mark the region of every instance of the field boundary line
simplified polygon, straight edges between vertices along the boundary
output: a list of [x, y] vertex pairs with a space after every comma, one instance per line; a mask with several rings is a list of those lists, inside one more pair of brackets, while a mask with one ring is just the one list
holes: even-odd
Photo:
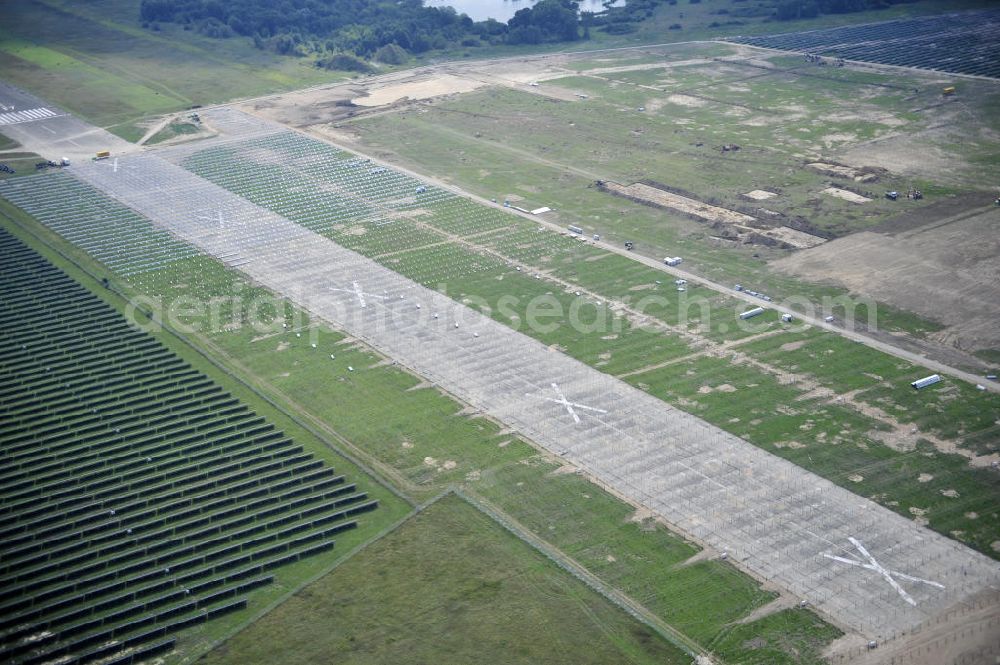
[[521, 525], [512, 517], [486, 499], [475, 493], [455, 485], [450, 491], [488, 517], [516, 537], [612, 603], [651, 629], [672, 644], [682, 650], [694, 659], [709, 657], [709, 653], [696, 642], [668, 624], [647, 608], [604, 581], [557, 548]]
[[189, 663], [198, 660], [203, 656], [252, 626], [272, 611], [287, 601], [307, 586], [332, 573], [342, 565], [362, 553], [368, 548], [396, 531], [409, 521], [440, 500], [451, 494], [449, 489], [422, 504], [416, 505], [406, 514], [394, 523], [388, 525], [364, 541], [356, 545], [343, 556], [285, 593], [236, 626], [227, 634], [204, 647], [182, 657], [177, 663]]

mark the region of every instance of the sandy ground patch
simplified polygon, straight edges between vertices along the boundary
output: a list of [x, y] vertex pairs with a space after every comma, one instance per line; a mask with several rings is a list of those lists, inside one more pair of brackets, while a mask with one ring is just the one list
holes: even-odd
[[420, 100], [445, 95], [472, 91], [484, 85], [481, 81], [464, 78], [448, 74], [443, 74], [424, 79], [382, 86], [368, 90], [368, 94], [352, 100], [355, 105], [369, 107], [387, 105], [405, 98], [413, 100]]
[[645, 103], [645, 107], [648, 113], [654, 113], [660, 110], [665, 107], [665, 101], [661, 98], [658, 97], [649, 99]]
[[799, 249], [805, 249], [826, 243], [828, 239], [784, 226], [763, 230], [758, 230], [758, 233], [770, 237]]
[[857, 140], [857, 135], [853, 133], [832, 133], [824, 135], [821, 140], [825, 148], [829, 148], [834, 145], [840, 143], [849, 143]]
[[337, 122], [351, 116], [358, 109], [352, 108], [350, 99], [364, 93], [364, 87], [352, 83], [286, 93], [268, 98], [249, 101], [236, 106], [241, 110], [293, 127], [302, 127]]
[[854, 178], [857, 174], [857, 169], [848, 166], [833, 164], [822, 162], [813, 162], [807, 164], [808, 167], [825, 174], [842, 176], [848, 178]]
[[821, 192], [854, 203], [865, 203], [871, 201], [871, 199], [860, 195], [853, 192], [835, 187], [828, 187]]
[[764, 190], [754, 190], [746, 193], [745, 192], [745, 196], [755, 200], [764, 200], [772, 198], [778, 195], [776, 193]]
[[[824, 174], [852, 179], [858, 182], [873, 182], [878, 180], [878, 175], [872, 167], [853, 167], [840, 164], [835, 164], [823, 162], [813, 162], [806, 165], [812, 169]], [[830, 148], [833, 143], [851, 141], [855, 139], [855, 135], [841, 134], [830, 134], [823, 138], [826, 148]]]
[[[923, 128], [915, 127], [896, 128], [892, 117], [872, 117], [871, 120], [890, 128], [888, 132], [870, 140], [848, 146], [841, 146], [838, 153], [830, 155], [841, 162], [850, 165], [867, 165], [880, 167], [896, 173], [929, 177], [938, 182], [947, 182], [968, 185], [968, 172], [961, 158], [956, 159], [956, 154], [945, 146], [977, 140], [970, 133], [968, 111], [959, 104], [934, 107], [934, 121]], [[980, 135], [979, 140], [991, 140]]]
[[822, 117], [820, 122], [827, 123], [858, 122], [877, 124], [889, 127], [898, 127], [908, 124], [908, 121], [888, 112], [880, 110], [869, 109], [869, 110], [854, 112], [841, 112], [834, 114], [830, 114]]
[[706, 394], [714, 392], [731, 393], [736, 392], [736, 388], [730, 384], [724, 384], [714, 387], [703, 385], [698, 389], [698, 394]]
[[839, 153], [838, 157], [843, 160], [878, 166], [897, 173], [930, 177], [937, 181], [947, 181], [968, 185], [967, 181], [962, 180], [953, 157], [933, 144], [923, 144], [917, 138], [903, 134], [883, 138], [877, 142], [867, 142], [850, 147]]
[[667, 62], [658, 62], [597, 68], [585, 70], [587, 74], [605, 74], [647, 70], [664, 69], [707, 64], [713, 63], [713, 60], [705, 58], [695, 58], [686, 60]]
[[699, 98], [681, 94], [671, 94], [666, 99], [668, 102], [685, 107], [697, 108], [705, 106], [707, 102]]
[[686, 214], [691, 214], [710, 221], [718, 221], [734, 224], [743, 224], [755, 221], [751, 216], [708, 204], [641, 183], [636, 183], [626, 186], [611, 182], [606, 182], [605, 186], [608, 191], [655, 205], [673, 209]]
[[740, 121], [738, 124], [751, 127], [763, 127], [778, 123], [785, 122], [785, 118], [776, 115], [774, 116], [754, 116]]

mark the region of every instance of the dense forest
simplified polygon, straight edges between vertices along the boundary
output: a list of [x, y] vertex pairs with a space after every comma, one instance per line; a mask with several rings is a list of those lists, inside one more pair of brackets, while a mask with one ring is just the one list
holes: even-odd
[[[601, 12], [580, 12], [578, 3], [571, 0], [541, 0], [518, 11], [506, 24], [493, 20], [475, 22], [450, 8], [424, 7], [421, 0], [141, 0], [140, 17], [144, 27], [156, 30], [161, 23], [174, 23], [214, 38], [241, 37], [252, 39], [256, 47], [290, 55], [317, 55], [317, 63], [335, 69], [366, 70], [368, 59], [398, 65], [412, 55], [449, 48], [507, 44], [539, 44], [549, 42], [568, 42], [590, 38], [592, 29], [618, 35], [633, 32], [641, 22], [651, 17], [659, 4], [677, 5], [679, 0], [627, 0], [622, 6], [607, 7]], [[759, 16], [762, 10], [775, 20], [807, 18], [826, 13], [855, 12], [913, 0], [781, 0], [755, 3], [752, 8], [746, 0], [732, 0], [732, 8], [715, 12], [728, 18], [725, 25], [740, 25], [740, 15]], [[685, 0], [694, 5], [701, 0]]]
[[342, 53], [394, 63], [408, 55], [460, 46], [471, 47], [489, 44], [571, 41], [581, 38], [577, 3], [570, 0], [542, 0], [533, 6], [521, 10], [506, 24], [491, 20], [476, 23], [450, 8], [424, 7], [421, 0], [142, 0], [139, 17], [145, 26], [155, 29], [158, 23], [177, 23], [211, 37], [250, 37], [257, 46], [285, 54]]

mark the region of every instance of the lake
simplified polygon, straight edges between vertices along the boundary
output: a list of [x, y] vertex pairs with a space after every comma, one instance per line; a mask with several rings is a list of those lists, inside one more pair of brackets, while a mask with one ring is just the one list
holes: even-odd
[[[475, 21], [482, 21], [491, 18], [504, 23], [513, 17], [514, 13], [519, 10], [533, 5], [536, 0], [424, 0], [424, 6], [437, 7], [451, 6], [460, 14], [466, 14]], [[579, 0], [580, 11], [589, 11], [598, 12], [603, 11], [602, 0]]]

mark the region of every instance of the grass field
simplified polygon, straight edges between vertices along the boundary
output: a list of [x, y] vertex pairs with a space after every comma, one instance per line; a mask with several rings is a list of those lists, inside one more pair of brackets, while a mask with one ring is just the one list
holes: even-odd
[[[934, 98], [936, 91], [925, 92], [926, 101], [913, 99], [913, 86], [897, 79], [892, 90], [854, 81], [849, 74], [818, 75], [799, 64], [785, 71], [746, 63], [715, 63], [621, 73], [563, 77], [545, 83], [588, 95], [588, 100], [565, 102], [507, 89], [489, 89], [431, 105], [422, 113], [385, 114], [359, 122], [364, 142], [397, 153], [482, 195], [517, 194], [531, 200], [542, 200], [571, 215], [594, 207], [585, 187], [597, 178], [629, 183], [644, 179], [659, 181], [714, 204], [755, 213], [753, 201], [742, 195], [754, 188], [779, 193], [764, 205], [788, 220], [804, 218], [815, 231], [839, 235], [875, 225], [901, 208], [880, 196], [884, 189], [906, 190], [908, 185], [943, 196], [951, 191], [928, 182], [907, 182], [885, 173], [877, 184], [878, 199], [862, 206], [818, 193], [830, 180], [830, 176], [803, 167], [804, 156], [835, 155], [839, 144], [853, 144], [886, 134], [893, 128], [930, 121], [905, 110]], [[626, 220], [645, 242], [658, 242], [655, 230], [633, 215]], [[562, 176], [572, 178], [562, 193], [547, 183]], [[461, 156], [448, 172], [441, 169], [445, 155], [457, 153]], [[735, 153], [719, 153], [722, 144], [739, 144], [743, 149]], [[523, 165], [549, 175], [540, 179], [520, 170]], [[860, 87], [864, 101], [855, 98]]]
[[[455, 496], [448, 496], [338, 568], [336, 574], [307, 587], [263, 619], [202, 659], [205, 664], [270, 661], [279, 653], [292, 662], [313, 662], [332, 652], [350, 663], [421, 662], [444, 657], [450, 662], [471, 662], [488, 656], [494, 663], [592, 663], [690, 662], [647, 628], [615, 615], [608, 603]], [[840, 632], [818, 621], [809, 611], [787, 610], [750, 624], [730, 627], [716, 642], [717, 653], [731, 663], [821, 663], [817, 649]], [[722, 613], [708, 597], [702, 604], [682, 610], [680, 622]], [[675, 606], [678, 590], [663, 590]], [[343, 593], [343, 583], [359, 588], [356, 593]], [[292, 649], [298, 641], [310, 644], [306, 649]], [[700, 584], [698, 576], [692, 573], [689, 585]], [[768, 623], [764, 634], [755, 628]]]
[[688, 663], [691, 658], [627, 615], [457, 497], [449, 496], [433, 504], [394, 532], [341, 565], [334, 574], [307, 587], [245, 631], [199, 661], [208, 664], [261, 662], [312, 663], [330, 659], [347, 663], [489, 662], [494, 663]]
[[[768, 260], [784, 256], [784, 250], [737, 241], [726, 225], [694, 221], [674, 211], [654, 209], [604, 193], [591, 185], [599, 178], [627, 184], [644, 178], [663, 183], [694, 198], [815, 233], [839, 235], [865, 229], [949, 197], [970, 183], [985, 182], [995, 165], [985, 146], [960, 149], [960, 135], [996, 126], [995, 97], [987, 83], [966, 82], [969, 94], [961, 107], [940, 104], [939, 87], [924, 75], [887, 74], [810, 65], [797, 57], [756, 55], [754, 60], [671, 66], [673, 48], [662, 49], [664, 67], [603, 73], [599, 70], [636, 59], [627, 54], [570, 62], [566, 77], [544, 81], [563, 90], [588, 94], [588, 99], [569, 102], [504, 88], [492, 88], [348, 123], [360, 146], [488, 198], [508, 198], [530, 208], [545, 205], [555, 208], [554, 218], [618, 242], [632, 240], [646, 256], [682, 255], [695, 272], [722, 283], [740, 283], [777, 297], [834, 298], [845, 293], [827, 285], [807, 283], [769, 268]], [[862, 183], [805, 166], [812, 162], [838, 162], [842, 154], [864, 149], [877, 156], [881, 143], [906, 132], [933, 154], [948, 155], [948, 169], [923, 169], [925, 176], [900, 176], [875, 168], [876, 183]], [[940, 329], [940, 324], [879, 304], [879, 327], [922, 336]], [[874, 193], [874, 200], [860, 205], [822, 192], [830, 185]], [[885, 190], [905, 191], [913, 186], [925, 192], [924, 201], [889, 202], [881, 196]], [[927, 152], [896, 150], [890, 157], [904, 171], [921, 163]], [[776, 193], [775, 198], [756, 202], [745, 195], [756, 188]], [[721, 144], [740, 144], [739, 152], [720, 153]], [[697, 57], [699, 48], [685, 44], [683, 57]], [[704, 46], [705, 56], [718, 57], [718, 44]]]
[[[143, 135], [142, 123], [150, 117], [198, 105], [267, 94], [351, 77], [349, 73], [324, 71], [315, 67], [312, 59], [278, 56], [255, 49], [246, 38], [209, 39], [170, 23], [144, 29], [139, 21], [139, 0], [94, 0], [83, 4], [66, 0], [30, 0], [0, 4], [0, 77], [134, 142]], [[747, 16], [725, 15], [733, 9], [727, 0], [707, 0], [694, 6], [672, 7], [664, 4], [633, 34], [611, 36], [596, 31], [592, 41], [525, 47], [465, 48], [446, 53], [432, 53], [413, 59], [412, 64], [425, 64], [440, 57], [485, 58], [551, 51], [682, 41], [775, 31], [765, 12], [749, 9]], [[778, 28], [789, 31], [923, 14], [942, 10], [984, 6], [984, 1], [943, 2], [939, 0], [922, 0], [875, 13], [831, 15], [818, 20], [782, 23]], [[684, 25], [683, 30], [666, 30], [678, 21]]]
[[0, 77], [129, 140], [136, 140], [143, 134], [137, 123], [145, 118], [194, 106], [265, 94], [346, 78], [346, 74], [325, 71], [302, 59], [281, 57], [255, 49], [248, 40], [219, 40], [202, 37], [175, 25], [163, 25], [158, 32], [141, 28], [137, 2], [133, 0], [103, 0], [81, 4], [62, 0], [32, 0], [0, 5]]

